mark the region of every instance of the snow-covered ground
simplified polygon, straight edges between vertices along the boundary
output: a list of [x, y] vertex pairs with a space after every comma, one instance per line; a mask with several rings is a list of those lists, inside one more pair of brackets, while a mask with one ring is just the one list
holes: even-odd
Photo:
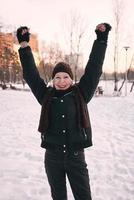
[[[25, 91], [3, 90], [0, 89], [0, 200], [51, 200], [50, 193], [44, 168], [44, 149], [40, 148], [40, 135], [37, 131], [40, 110], [40, 106], [33, 96], [31, 92]], [[115, 97], [108, 96], [94, 97], [89, 104], [89, 109], [93, 132], [93, 138], [94, 146], [85, 150], [90, 177], [90, 181], [93, 200], [134, 200], [134, 93], [132, 93], [127, 96]], [[68, 183], [68, 192], [69, 200], [74, 200]], [[108, 89], [109, 86], [105, 85]]]

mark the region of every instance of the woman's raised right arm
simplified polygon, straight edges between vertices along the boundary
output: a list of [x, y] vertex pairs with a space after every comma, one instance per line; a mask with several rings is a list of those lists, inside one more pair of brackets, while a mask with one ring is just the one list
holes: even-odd
[[25, 80], [31, 89], [34, 95], [40, 104], [42, 104], [43, 99], [45, 94], [47, 90], [47, 88], [46, 84], [42, 78], [40, 76], [37, 68], [35, 62], [30, 46], [28, 45], [29, 39], [29, 35], [30, 35], [29, 31], [27, 27], [19, 27], [21, 28], [17, 29], [17, 37], [21, 47], [20, 46], [19, 53], [20, 59], [23, 70], [23, 76]]

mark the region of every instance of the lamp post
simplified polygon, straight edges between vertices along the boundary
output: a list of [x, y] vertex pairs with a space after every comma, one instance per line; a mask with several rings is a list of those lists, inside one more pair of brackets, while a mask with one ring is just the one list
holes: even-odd
[[128, 50], [130, 47], [129, 46], [125, 46], [124, 48], [126, 51], [126, 57], [125, 70], [125, 96], [127, 96], [127, 80], [128, 82], [127, 73], [127, 54]]

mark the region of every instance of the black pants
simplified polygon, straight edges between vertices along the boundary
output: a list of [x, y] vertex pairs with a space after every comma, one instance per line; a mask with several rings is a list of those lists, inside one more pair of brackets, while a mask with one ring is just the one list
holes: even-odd
[[45, 167], [48, 179], [49, 185], [50, 183], [52, 199], [55, 200], [67, 200], [66, 178], [66, 174], [67, 175], [74, 197], [75, 200], [92, 200], [91, 195], [89, 181], [89, 177], [87, 167], [87, 163], [86, 165], [84, 151], [70, 152], [69, 152], [46, 150], [45, 157]]

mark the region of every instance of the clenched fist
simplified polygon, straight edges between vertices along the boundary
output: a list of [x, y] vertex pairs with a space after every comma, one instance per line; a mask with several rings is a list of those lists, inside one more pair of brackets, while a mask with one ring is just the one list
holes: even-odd
[[112, 28], [110, 24], [106, 23], [102, 23], [100, 24], [99, 24], [96, 26], [96, 30], [95, 31], [97, 35], [97, 40], [100, 41], [107, 42], [109, 32], [111, 29]]
[[29, 28], [25, 26], [23, 26], [17, 29], [17, 36], [16, 34], [19, 43], [24, 42], [29, 42], [30, 37]]

